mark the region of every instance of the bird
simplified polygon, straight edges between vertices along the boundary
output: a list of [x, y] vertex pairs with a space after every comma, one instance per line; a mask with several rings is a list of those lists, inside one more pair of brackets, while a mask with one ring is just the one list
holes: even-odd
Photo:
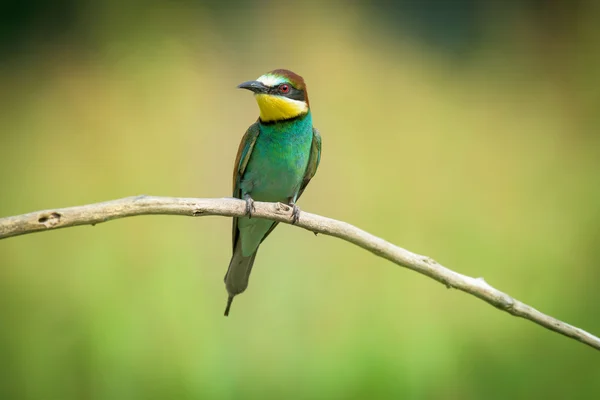
[[234, 217], [232, 227], [232, 243], [233, 253], [224, 280], [228, 296], [224, 315], [228, 316], [235, 296], [245, 291], [248, 285], [250, 274], [260, 245], [279, 223], [270, 220], [253, 218], [254, 201], [285, 203], [292, 208], [292, 223], [299, 221], [300, 211], [296, 203], [315, 174], [319, 166], [321, 153], [321, 135], [313, 126], [312, 117], [305, 81], [302, 77], [287, 69], [276, 69], [261, 76], [256, 80], [241, 83], [238, 87], [253, 92], [259, 108], [259, 119], [249, 127], [241, 140], [234, 165], [233, 176], [233, 197], [246, 200], [245, 217]]

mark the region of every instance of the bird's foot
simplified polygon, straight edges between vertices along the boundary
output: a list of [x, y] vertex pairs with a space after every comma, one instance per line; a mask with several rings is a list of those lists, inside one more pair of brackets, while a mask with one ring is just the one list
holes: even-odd
[[300, 213], [300, 208], [294, 203], [292, 202], [288, 205], [292, 207], [292, 225], [296, 224], [298, 222]]
[[255, 210], [254, 201], [251, 197], [250, 195], [246, 194], [244, 197], [244, 199], [246, 203], [246, 215], [249, 217], [247, 218], [252, 218], [252, 214]]

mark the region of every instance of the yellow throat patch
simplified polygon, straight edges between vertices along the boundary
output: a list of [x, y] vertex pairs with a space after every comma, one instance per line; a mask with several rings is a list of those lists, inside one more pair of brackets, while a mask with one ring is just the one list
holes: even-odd
[[285, 97], [265, 94], [257, 94], [255, 97], [260, 110], [260, 119], [265, 122], [269, 122], [294, 118], [308, 111], [308, 105], [302, 101], [290, 99]]

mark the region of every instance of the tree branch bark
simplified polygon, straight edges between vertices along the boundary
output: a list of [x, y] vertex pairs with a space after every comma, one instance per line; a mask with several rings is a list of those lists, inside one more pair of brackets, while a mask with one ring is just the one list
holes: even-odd
[[[416, 254], [397, 246], [347, 223], [301, 211], [299, 220], [296, 225], [313, 232], [337, 237], [356, 245], [394, 263], [427, 276], [443, 284], [449, 288], [454, 288], [475, 296], [499, 309], [515, 316], [524, 318], [551, 330], [600, 350], [600, 338], [585, 331], [542, 313], [487, 284], [483, 278], [475, 278], [460, 274], [445, 267], [428, 257]], [[194, 216], [216, 215], [234, 217], [245, 216], [245, 201], [231, 198], [208, 199], [137, 196], [99, 203], [74, 207], [44, 210], [16, 216], [0, 218], [0, 239], [37, 232], [82, 225], [91, 225], [125, 217], [156, 214]], [[291, 207], [280, 203], [255, 202], [254, 217], [263, 218], [285, 223], [291, 223]]]

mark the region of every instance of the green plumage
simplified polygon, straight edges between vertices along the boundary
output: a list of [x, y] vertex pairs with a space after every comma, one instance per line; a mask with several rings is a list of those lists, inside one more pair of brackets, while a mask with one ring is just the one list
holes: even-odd
[[[266, 124], [258, 121], [249, 128], [240, 146], [240, 150], [237, 171], [234, 175], [234, 197], [242, 199], [249, 195], [255, 201], [295, 203], [310, 180], [316, 172], [320, 160], [321, 142], [319, 133], [313, 128], [311, 112], [307, 113], [292, 120]], [[244, 217], [233, 219], [233, 255], [225, 279], [226, 287], [231, 298], [246, 289], [256, 253], [260, 244], [278, 224], [266, 219]]]
[[[310, 156], [313, 136], [311, 113], [290, 122], [284, 122], [267, 125], [259, 124], [260, 133], [254, 145], [253, 151], [239, 185], [240, 198], [249, 193], [254, 200], [269, 202], [295, 202], [305, 174]], [[242, 245], [242, 254], [247, 257], [254, 253], [273, 224], [271, 220], [242, 218], [237, 221]]]

